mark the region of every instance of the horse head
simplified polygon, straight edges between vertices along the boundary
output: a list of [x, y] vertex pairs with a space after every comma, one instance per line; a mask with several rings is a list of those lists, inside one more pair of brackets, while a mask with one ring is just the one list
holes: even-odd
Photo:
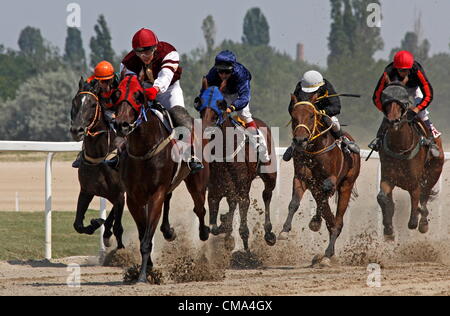
[[79, 84], [78, 92], [72, 100], [71, 117], [71, 125], [70, 132], [74, 141], [82, 141], [86, 135], [86, 133], [96, 122], [100, 117], [101, 108], [98, 97], [99, 87], [86, 82], [81, 77]]
[[200, 95], [196, 100], [195, 108], [199, 112], [205, 127], [220, 126], [224, 123], [224, 114], [227, 107], [226, 102], [218, 86], [213, 86], [209, 87], [205, 78], [203, 80], [202, 91]]
[[410, 104], [409, 96], [406, 87], [400, 82], [393, 82], [388, 85], [383, 91], [381, 97], [382, 106], [382, 110], [386, 118], [390, 125], [397, 128], [406, 121], [405, 116], [406, 113]]
[[143, 87], [141, 85], [136, 75], [129, 75], [122, 80], [115, 94], [116, 102], [115, 101], [116, 109], [115, 127], [119, 136], [124, 137], [131, 133], [141, 123], [140, 119], [142, 115], [145, 115], [146, 107], [146, 99]]
[[293, 143], [296, 149], [301, 151], [306, 150], [313, 140], [315, 140], [321, 133], [318, 127], [322, 126], [321, 119], [322, 115], [310, 101], [299, 101], [295, 95], [291, 95], [291, 102], [289, 108], [289, 110], [292, 120]]

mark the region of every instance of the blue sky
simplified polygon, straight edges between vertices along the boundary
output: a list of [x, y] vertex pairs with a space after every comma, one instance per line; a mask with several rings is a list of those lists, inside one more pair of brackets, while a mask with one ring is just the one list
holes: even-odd
[[[21, 29], [28, 25], [40, 28], [45, 38], [58, 47], [63, 48], [66, 32], [67, 4], [74, 2], [80, 4], [82, 10], [81, 23], [85, 49], [88, 48], [89, 38], [94, 34], [93, 27], [99, 14], [105, 15], [113, 37], [113, 46], [116, 51], [129, 50], [132, 34], [141, 27], [148, 27], [156, 31], [160, 39], [172, 43], [180, 52], [187, 52], [194, 48], [205, 45], [201, 30], [202, 20], [209, 14], [213, 15], [218, 29], [217, 42], [225, 39], [240, 40], [242, 33], [242, 21], [247, 10], [256, 6], [260, 7], [267, 18], [270, 26], [271, 44], [294, 57], [296, 42], [304, 42], [306, 60], [325, 66], [328, 52], [327, 42], [330, 26], [330, 9], [328, 0], [258, 0], [223, 1], [209, 0], [172, 0], [169, 7], [168, 2], [148, 0], [108, 1], [100, 0], [79, 0], [65, 1], [45, 0], [35, 1], [15, 0], [4, 3], [0, 15], [0, 42], [8, 47], [17, 48], [17, 39]], [[450, 39], [450, 22], [447, 15], [450, 10], [450, 1], [446, 0], [427, 1], [423, 0], [381, 0], [383, 18], [381, 31], [386, 48], [375, 56], [386, 58], [393, 47], [398, 46], [406, 31], [413, 29], [415, 15], [421, 12], [424, 35], [431, 43], [432, 52], [448, 52]]]

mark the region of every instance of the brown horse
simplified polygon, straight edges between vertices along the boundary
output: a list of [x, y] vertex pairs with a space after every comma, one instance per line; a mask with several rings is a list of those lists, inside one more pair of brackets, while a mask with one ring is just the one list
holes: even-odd
[[[127, 138], [127, 146], [126, 151], [122, 157], [122, 163], [120, 169], [121, 177], [125, 186], [127, 195], [127, 205], [136, 223], [138, 229], [142, 259], [141, 269], [138, 282], [147, 282], [147, 269], [153, 266], [151, 258], [152, 240], [161, 215], [163, 204], [170, 192], [174, 175], [177, 169], [177, 163], [173, 161], [171, 155], [174, 136], [169, 133], [161, 121], [149, 109], [141, 86], [136, 76], [127, 76], [118, 87], [122, 94], [119, 99], [117, 106], [116, 127], [117, 125], [118, 134]], [[200, 239], [205, 242], [209, 236], [209, 228], [204, 224], [205, 208], [204, 208], [208, 170], [204, 170], [187, 178], [186, 184], [195, 204], [194, 212], [198, 215], [200, 226]], [[170, 225], [163, 226], [161, 230], [170, 229]], [[168, 212], [167, 218], [163, 219], [168, 221]]]
[[[71, 122], [72, 120], [70, 131], [74, 140], [79, 141], [83, 140], [83, 150], [81, 154], [82, 163], [78, 171], [78, 177], [81, 188], [78, 199], [77, 212], [74, 227], [78, 233], [92, 235], [102, 224], [106, 225], [103, 237], [105, 246], [110, 247], [111, 227], [116, 238], [119, 249], [124, 248], [122, 241], [123, 228], [121, 223], [125, 201], [124, 194], [124, 188], [121, 182], [119, 172], [104, 163], [105, 159], [114, 149], [113, 141], [117, 135], [111, 130], [103, 115], [103, 109], [97, 96], [99, 88], [85, 83], [80, 79], [79, 90], [72, 101]], [[83, 223], [87, 209], [95, 195], [105, 198], [114, 205], [106, 221], [102, 219], [93, 219], [90, 225], [85, 227]]]
[[[429, 230], [427, 202], [433, 194], [433, 189], [441, 174], [444, 162], [444, 153], [441, 138], [435, 140], [440, 152], [439, 158], [434, 158], [428, 153], [428, 149], [424, 144], [425, 139], [432, 135], [422, 123], [415, 120], [409, 121], [406, 114], [408, 109], [408, 94], [406, 89], [401, 83], [394, 83], [385, 88], [382, 95], [383, 109], [385, 116], [384, 124], [388, 124], [380, 151], [381, 173], [380, 193], [376, 196], [383, 213], [384, 236], [388, 240], [394, 240], [394, 231], [392, 221], [395, 209], [392, 193], [393, 189], [397, 186], [409, 192], [411, 200], [411, 214], [408, 227], [413, 230], [419, 228], [420, 233], [425, 233]], [[422, 216], [419, 224], [419, 215]]]
[[[229, 242], [231, 238], [233, 218], [235, 210], [239, 205], [240, 219], [240, 226], [239, 231], [245, 250], [249, 252], [249, 231], [247, 223], [247, 216], [250, 205], [250, 191], [253, 180], [259, 175], [263, 181], [265, 186], [263, 193], [263, 198], [265, 206], [265, 242], [272, 247], [276, 242], [276, 237], [272, 231], [272, 226], [270, 216], [270, 204], [277, 177], [276, 168], [276, 157], [273, 148], [271, 132], [267, 125], [260, 120], [255, 119], [258, 129], [263, 128], [267, 130], [267, 140], [268, 151], [271, 157], [271, 162], [260, 163], [255, 154], [243, 137], [236, 136], [238, 140], [235, 144], [235, 136], [227, 136], [230, 131], [238, 131], [226, 112], [227, 105], [217, 87], [209, 87], [204, 79], [202, 95], [198, 99], [196, 108], [201, 114], [203, 130], [214, 131], [215, 141], [220, 134], [223, 142], [217, 144], [215, 155], [218, 159], [210, 162], [211, 175], [208, 187], [208, 198], [211, 232], [215, 235], [226, 234], [225, 240]], [[221, 216], [221, 225], [217, 227], [217, 220], [220, 202], [223, 198], [227, 199], [230, 208], [228, 213]], [[234, 156], [238, 156], [242, 150], [242, 161], [237, 161]], [[243, 128], [237, 133], [242, 136]], [[228, 246], [231, 251], [234, 246]], [[222, 155], [217, 153], [221, 151]]]
[[[360, 155], [352, 153], [344, 153], [339, 147], [336, 140], [329, 131], [331, 127], [325, 129], [321, 121], [324, 114], [320, 113], [312, 103], [304, 101], [300, 102], [292, 95], [289, 111], [292, 118], [292, 126], [294, 150], [294, 166], [295, 172], [293, 200], [290, 205], [296, 205], [307, 188], [311, 191], [317, 205], [317, 214], [310, 223], [310, 228], [314, 231], [320, 231], [322, 216], [325, 220], [330, 236], [330, 241], [325, 253], [325, 258], [331, 258], [335, 253], [335, 244], [342, 231], [344, 223], [344, 216], [351, 198], [354, 185], [360, 171]], [[336, 217], [331, 211], [328, 200], [336, 191], [338, 195], [338, 203]], [[346, 134], [350, 139], [350, 135]]]

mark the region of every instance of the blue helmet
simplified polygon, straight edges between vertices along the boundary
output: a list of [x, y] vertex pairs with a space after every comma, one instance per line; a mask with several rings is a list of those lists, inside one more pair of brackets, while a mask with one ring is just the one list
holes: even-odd
[[226, 50], [221, 52], [216, 56], [215, 61], [215, 68], [218, 70], [233, 70], [234, 67], [237, 62], [237, 60], [236, 55], [232, 52], [228, 50]]

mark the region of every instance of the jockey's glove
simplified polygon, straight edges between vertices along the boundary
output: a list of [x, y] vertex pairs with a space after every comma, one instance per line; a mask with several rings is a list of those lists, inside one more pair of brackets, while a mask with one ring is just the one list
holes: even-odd
[[145, 93], [149, 101], [154, 101], [156, 98], [159, 91], [157, 88], [153, 87], [150, 88], [146, 89], [145, 88]]
[[230, 105], [227, 109], [227, 111], [226, 109], [227, 113], [231, 113], [235, 111], [236, 111], [236, 109], [234, 105]]
[[416, 118], [417, 114], [416, 112], [411, 109], [408, 109], [406, 113], [406, 118], [408, 122], [411, 122]]

